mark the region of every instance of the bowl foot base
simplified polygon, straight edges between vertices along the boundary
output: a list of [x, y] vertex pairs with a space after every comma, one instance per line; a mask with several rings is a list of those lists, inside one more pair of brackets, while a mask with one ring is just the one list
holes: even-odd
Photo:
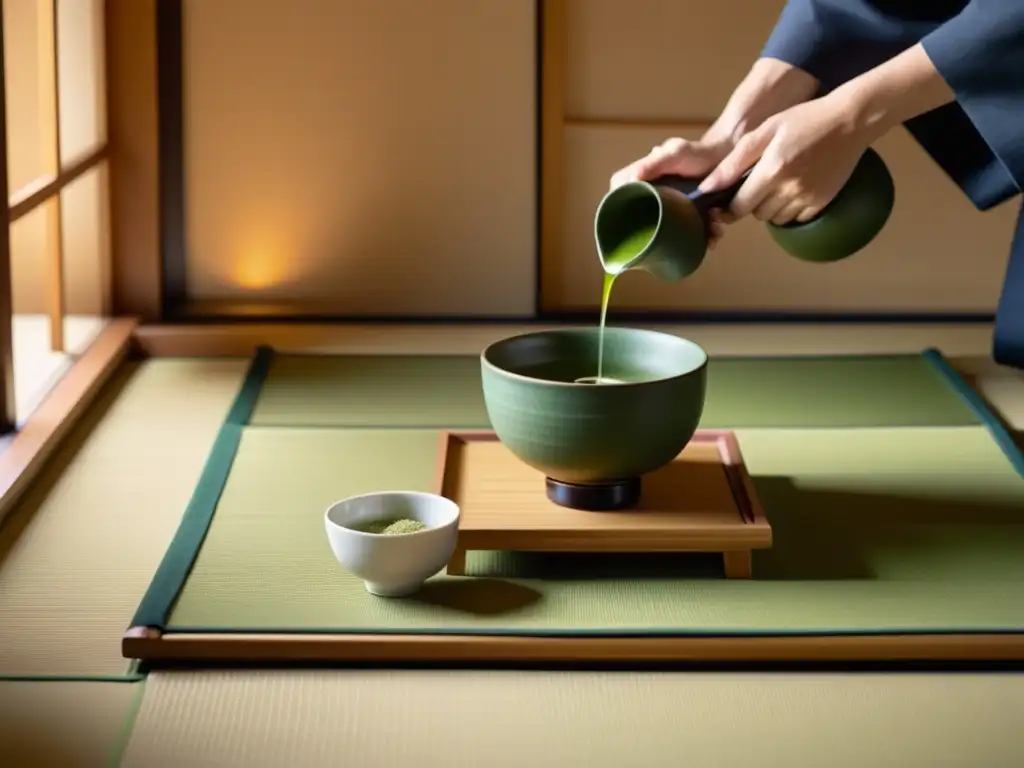
[[547, 498], [559, 506], [586, 511], [612, 511], [633, 507], [639, 502], [641, 493], [641, 478], [635, 477], [624, 480], [598, 484], [577, 484], [567, 483], [549, 478], [545, 478]]
[[423, 582], [417, 581], [410, 583], [396, 585], [392, 584], [383, 584], [369, 581], [365, 581], [364, 584], [366, 591], [376, 596], [387, 598], [397, 598], [409, 596], [417, 592], [421, 589]]

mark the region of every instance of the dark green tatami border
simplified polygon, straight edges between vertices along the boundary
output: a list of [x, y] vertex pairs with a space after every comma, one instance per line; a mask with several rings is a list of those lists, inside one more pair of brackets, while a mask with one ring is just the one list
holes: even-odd
[[[220, 498], [228, 479], [244, 430], [252, 415], [276, 353], [268, 347], [261, 347], [255, 354], [241, 388], [216, 439], [202, 474], [179, 527], [133, 619], [132, 626], [164, 630], [180, 593], [190, 573], [214, 516]], [[981, 397], [937, 349], [926, 349], [921, 354], [987, 430], [1016, 471], [1024, 478], [1024, 455], [1001, 420]], [[850, 358], [873, 359], [879, 355], [848, 355], [783, 356], [784, 360], [828, 357], [836, 359]], [[173, 627], [175, 632], [209, 632], [215, 629]], [[217, 633], [240, 630], [217, 629]], [[880, 357], [903, 357], [907, 355], [886, 355]], [[374, 629], [368, 628], [360, 632], [374, 633]], [[823, 634], [819, 632], [802, 632], [798, 634]], [[287, 634], [283, 629], [274, 632]], [[403, 634], [389, 629], [392, 634]]]
[[124, 674], [114, 675], [66, 674], [0, 674], [0, 683], [7, 682], [57, 682], [74, 683], [78, 682], [89, 683], [134, 683], [143, 681], [146, 677], [146, 673], [141, 670], [141, 666], [137, 661], [133, 660]]
[[341, 629], [334, 627], [306, 627], [299, 629], [272, 627], [229, 627], [207, 626], [195, 627], [173, 625], [167, 630], [176, 635], [197, 634], [238, 635], [305, 635], [450, 636], [565, 638], [790, 638], [815, 637], [948, 636], [1016, 636], [1024, 634], [1024, 628], [988, 627], [965, 629], [951, 628], [887, 627], [883, 630], [847, 629], [808, 627], [797, 629], [747, 630], [659, 627], [638, 627], [625, 629], [599, 628], [574, 628], [530, 629], [495, 627], [476, 629], [421, 626], [415, 627], [352, 627]]
[[253, 358], [242, 385], [215, 440], [211, 451], [178, 529], [147, 590], [132, 621], [132, 627], [162, 627], [189, 574], [202, 545], [226, 483], [239, 446], [243, 429], [250, 419], [263, 384], [268, 374], [274, 355], [270, 347], [260, 347]]
[[978, 392], [966, 381], [938, 349], [928, 348], [922, 354], [944, 378], [968, 408], [972, 411], [989, 433], [1002, 452], [1018, 474], [1024, 477], [1024, 453], [1014, 438], [1012, 432]]

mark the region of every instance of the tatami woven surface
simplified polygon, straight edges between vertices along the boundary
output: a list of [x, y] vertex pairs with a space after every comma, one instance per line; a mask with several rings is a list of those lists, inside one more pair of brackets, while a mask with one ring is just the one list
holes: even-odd
[[143, 683], [64, 682], [60, 681], [33, 682], [0, 680], [0, 764], [6, 768], [105, 768], [116, 758], [129, 734], [133, 715], [142, 692]]
[[26, 499], [6, 520], [0, 534], [0, 675], [122, 675], [129, 665], [120, 653], [120, 640], [176, 530], [220, 424], [239, 387], [246, 366], [244, 361], [155, 360], [125, 367], [36, 483]]
[[293, 671], [289, 672], [153, 674], [125, 756], [124, 768], [190, 767], [199, 768], [520, 768], [683, 768], [1013, 768], [1024, 764], [1024, 745], [1016, 715], [1024, 706], [1024, 677], [1017, 675], [809, 674], [585, 673]]
[[744, 430], [738, 437], [774, 529], [773, 549], [756, 553], [754, 581], [721, 579], [721, 557], [471, 553], [469, 574], [494, 577], [485, 588], [473, 580], [440, 578], [416, 597], [389, 601], [367, 594], [360, 580], [337, 566], [323, 532], [323, 511], [334, 499], [389, 487], [428, 491], [434, 484], [439, 438], [432, 430], [247, 429], [205, 542], [171, 616], [170, 627], [307, 630], [424, 630], [593, 632], [603, 630], [776, 633], [783, 632], [1018, 630], [1024, 627], [1024, 522], [1024, 484], [983, 427], [822, 430]]
[[[422, 672], [398, 671], [381, 674], [314, 672], [152, 675], [125, 766], [279, 766], [283, 765], [444, 766], [600, 765], [828, 766], [971, 766], [1000, 768], [1024, 764], [1023, 743], [1016, 734], [1024, 687], [1019, 675], [710, 675], [690, 678], [688, 693], [673, 676], [633, 675], [614, 688], [593, 683], [590, 674], [441, 673], [425, 679]], [[245, 368], [245, 361], [177, 361], [147, 362], [101, 418], [88, 444], [102, 439], [104, 444], [60, 458], [38, 492], [28, 516], [0, 535], [0, 673], [121, 673], [120, 635], [168, 544]], [[120, 683], [0, 681], [0, 766], [101, 766], [116, 746], [120, 727], [131, 725], [133, 686]], [[1019, 375], [983, 363], [977, 386], [1017, 428], [1024, 428], [1024, 386]], [[106, 531], [124, 545], [83, 548], [75, 542], [87, 529]], [[777, 343], [766, 351], [786, 353]]]
[[[793, 359], [713, 358], [709, 364], [707, 401], [702, 422], [703, 427], [801, 427], [952, 426], [978, 423], [925, 358], [914, 354], [897, 356]], [[374, 427], [384, 426], [488, 428], [482, 390], [478, 356], [276, 356], [250, 422], [255, 425]]]

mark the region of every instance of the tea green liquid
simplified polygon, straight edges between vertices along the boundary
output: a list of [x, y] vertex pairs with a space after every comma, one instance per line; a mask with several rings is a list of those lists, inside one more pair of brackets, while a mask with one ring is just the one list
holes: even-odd
[[597, 378], [586, 377], [585, 381], [597, 384], [614, 382], [603, 378], [603, 346], [607, 312], [612, 291], [616, 278], [626, 270], [628, 264], [646, 248], [653, 238], [657, 229], [655, 225], [638, 230], [618, 244], [609, 254], [604, 255], [603, 262], [605, 271], [602, 294], [599, 330], [599, 346]]

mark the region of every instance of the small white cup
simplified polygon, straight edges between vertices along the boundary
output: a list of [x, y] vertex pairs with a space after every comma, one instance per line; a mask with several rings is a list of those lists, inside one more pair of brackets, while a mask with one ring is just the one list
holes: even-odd
[[[416, 592], [427, 579], [441, 571], [448, 563], [456, 547], [460, 514], [459, 506], [447, 497], [423, 492], [397, 491], [364, 494], [339, 501], [331, 505], [325, 513], [325, 527], [332, 552], [342, 567], [363, 580], [369, 593], [383, 597], [402, 597]], [[422, 522], [428, 527], [416, 532], [400, 534], [376, 534], [359, 531], [353, 528], [376, 520], [401, 518]]]

